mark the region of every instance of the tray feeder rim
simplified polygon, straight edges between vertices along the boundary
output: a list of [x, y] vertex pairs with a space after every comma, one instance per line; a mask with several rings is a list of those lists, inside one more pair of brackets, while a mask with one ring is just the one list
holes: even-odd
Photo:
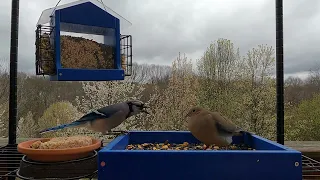
[[214, 150], [210, 151], [204, 150], [124, 150], [120, 150], [104, 149], [99, 150], [102, 152], [113, 153], [168, 153], [172, 154], [181, 153], [192, 154], [199, 153], [204, 154], [202, 153], [215, 154], [240, 154], [276, 154], [274, 153], [281, 154], [293, 154], [300, 153], [299, 151], [295, 151], [277, 150]]
[[125, 135], [121, 135], [117, 137], [114, 139], [103, 148], [100, 150], [101, 152], [116, 153], [161, 153], [213, 153], [233, 153], [231, 154], [238, 153], [263, 153], [265, 154], [274, 153], [295, 154], [297, 154], [295, 153], [301, 154], [301, 152], [283, 145], [277, 143], [259, 136], [254, 134], [252, 136], [255, 138], [268, 143], [274, 146], [281, 148], [281, 150], [259, 150], [257, 149], [253, 151], [254, 150], [218, 150], [214, 151], [196, 150], [184, 150], [180, 151], [176, 150], [128, 150], [124, 149], [118, 150], [113, 150], [112, 148], [116, 145], [123, 139], [131, 136], [129, 135], [132, 134], [155, 133], [178, 134], [176, 133], [184, 134], [188, 134], [191, 132], [189, 131], [139, 131], [133, 130], [135, 131], [128, 131], [129, 133]]

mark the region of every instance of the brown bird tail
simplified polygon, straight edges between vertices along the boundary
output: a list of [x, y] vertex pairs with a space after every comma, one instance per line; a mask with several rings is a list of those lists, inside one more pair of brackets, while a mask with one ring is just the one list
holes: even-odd
[[243, 134], [243, 132], [239, 131], [241, 132], [237, 132], [233, 133], [233, 136], [242, 136]]
[[233, 135], [236, 136], [243, 136], [245, 134], [251, 135], [255, 134], [247, 131], [241, 130], [238, 131], [234, 132]]
[[247, 144], [253, 148], [255, 148], [254, 144], [253, 135], [254, 133], [249, 132], [245, 131], [241, 131], [245, 134], [247, 134]]

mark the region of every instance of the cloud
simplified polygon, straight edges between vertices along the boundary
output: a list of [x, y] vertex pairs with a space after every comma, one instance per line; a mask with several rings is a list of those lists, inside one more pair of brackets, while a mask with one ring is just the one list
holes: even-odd
[[[121, 33], [126, 34], [131, 34], [133, 37], [133, 45], [134, 61], [146, 63], [165, 64], [169, 65], [175, 59], [179, 52], [185, 53], [190, 58], [195, 59], [199, 58], [208, 45], [213, 41], [219, 38], [226, 38], [231, 40], [239, 47], [242, 54], [244, 54], [251, 48], [261, 44], [267, 44], [275, 47], [275, 6], [274, 1], [264, 0], [226, 0], [222, 1], [216, 0], [204, 0], [200, 1], [182, 0], [171, 1], [167, 0], [158, 1], [150, 0], [128, 1], [129, 0], [108, 1], [104, 0], [105, 4], [130, 21], [133, 25]], [[318, 35], [320, 28], [317, 22], [320, 20], [320, 1], [311, 1], [307, 3], [302, 0], [284, 1], [284, 43], [285, 73], [292, 74], [307, 71], [318, 64], [317, 63], [319, 56], [317, 45], [320, 39]], [[34, 72], [34, 49], [35, 25], [42, 11], [47, 8], [55, 6], [56, 1], [30, 0], [20, 2], [19, 56], [19, 70]], [[0, 56], [5, 59], [9, 60], [10, 22], [11, 5], [9, 1], [5, 1], [1, 4], [0, 21], [2, 25], [0, 28]], [[69, 0], [61, 0], [61, 4], [72, 2]]]

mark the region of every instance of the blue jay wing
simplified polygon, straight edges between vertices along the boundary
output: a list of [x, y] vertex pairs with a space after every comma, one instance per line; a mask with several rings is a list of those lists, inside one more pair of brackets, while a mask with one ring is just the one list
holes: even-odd
[[101, 108], [97, 110], [96, 111], [96, 112], [104, 115], [108, 117], [110, 117], [114, 115], [114, 114], [119, 112], [120, 111], [126, 112], [127, 109], [128, 111], [128, 105], [125, 103], [117, 103], [119, 104], [115, 104]]
[[93, 121], [91, 121], [91, 129], [96, 130], [94, 131], [105, 132], [110, 131], [112, 129], [118, 126], [124, 121], [126, 120], [126, 114], [122, 111], [118, 111], [109, 118], [100, 118]]
[[97, 110], [95, 110], [85, 115], [78, 120], [76, 121], [79, 122], [84, 122], [91, 121], [97, 119], [104, 119], [109, 118], [114, 115], [120, 111], [124, 111], [124, 110], [127, 105], [126, 103], [118, 103], [120, 104], [116, 104], [104, 107]]
[[109, 117], [101, 113], [96, 113], [98, 112], [94, 111], [92, 112], [91, 112], [81, 117], [79, 120], [75, 121], [76, 122], [88, 122], [92, 121], [96, 119], [104, 119]]

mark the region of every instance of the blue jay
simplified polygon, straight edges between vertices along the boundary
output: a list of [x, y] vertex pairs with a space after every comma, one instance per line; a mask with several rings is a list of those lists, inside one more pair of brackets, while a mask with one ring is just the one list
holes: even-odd
[[[100, 132], [104, 135], [112, 133], [118, 133], [115, 131], [111, 132], [111, 130], [119, 125], [129, 117], [138, 114], [142, 112], [149, 114], [149, 112], [145, 109], [150, 107], [146, 105], [141, 101], [137, 100], [128, 101], [107, 106], [93, 111], [83, 116], [79, 119], [73, 122], [68, 124], [64, 124], [54, 127], [42, 130], [38, 133], [42, 134], [48, 132], [71, 127], [84, 127], [86, 126], [93, 131]], [[124, 131], [117, 131], [121, 133]]]

